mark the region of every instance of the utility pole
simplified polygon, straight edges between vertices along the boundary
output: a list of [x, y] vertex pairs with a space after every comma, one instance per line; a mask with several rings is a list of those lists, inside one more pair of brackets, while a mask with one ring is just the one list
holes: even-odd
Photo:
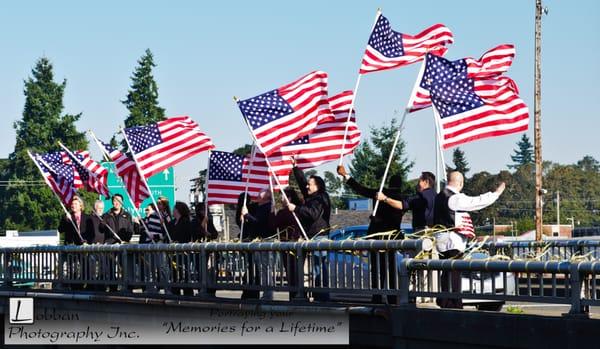
[[560, 233], [560, 192], [558, 191], [556, 192], [557, 212], [557, 225]]
[[535, 164], [536, 176], [535, 180], [536, 194], [536, 211], [535, 216], [536, 236], [536, 240], [542, 241], [542, 160], [541, 137], [541, 18], [544, 10], [542, 7], [542, 0], [536, 0], [535, 21], [535, 61], [534, 78], [535, 82], [534, 87], [534, 135], [535, 157]]

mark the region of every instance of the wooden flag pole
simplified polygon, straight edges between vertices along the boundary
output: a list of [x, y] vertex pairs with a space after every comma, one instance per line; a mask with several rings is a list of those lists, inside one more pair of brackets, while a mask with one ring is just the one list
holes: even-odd
[[[349, 124], [354, 107], [356, 97], [362, 74], [359, 73], [356, 81], [354, 90], [345, 126], [344, 135], [342, 144], [342, 148], [340, 153], [339, 166], [343, 165], [343, 160], [347, 136], [348, 134]], [[374, 22], [371, 31], [372, 32], [376, 24], [378, 19], [381, 14], [381, 10], [382, 9], [378, 8], [376, 14]]]
[[[157, 203], [147, 182], [145, 177], [142, 172], [137, 161], [135, 153], [132, 148], [130, 143], [123, 128], [121, 126], [120, 131], [123, 135], [129, 150], [132, 155], [132, 158], [140, 175], [141, 179], [147, 188], [153, 203], [158, 211], [159, 209]], [[159, 211], [159, 215], [161, 218], [161, 223], [169, 241], [172, 242], [172, 240], [166, 225], [162, 216]]]

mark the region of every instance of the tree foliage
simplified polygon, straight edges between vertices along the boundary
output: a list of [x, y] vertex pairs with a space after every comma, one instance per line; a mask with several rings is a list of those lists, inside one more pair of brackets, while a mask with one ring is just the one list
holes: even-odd
[[[560, 190], [560, 204], [561, 224], [570, 224], [568, 218], [572, 218], [583, 226], [587, 226], [600, 224], [600, 171], [594, 167], [598, 163], [592, 156], [586, 156], [575, 164], [567, 165], [545, 162], [543, 176], [544, 189], [547, 191], [543, 198], [543, 224], [555, 224], [557, 212], [556, 192]], [[487, 208], [471, 214], [476, 226], [483, 225], [486, 219], [496, 218], [496, 224], [510, 224], [515, 221], [519, 232], [530, 230], [534, 227], [535, 206], [535, 166], [531, 162], [518, 167], [515, 172], [502, 171], [497, 175], [481, 172], [474, 174], [465, 185], [464, 192], [471, 195], [477, 195], [494, 189], [501, 180], [507, 182], [507, 188], [497, 202]]]
[[82, 115], [63, 114], [63, 98], [67, 80], [60, 82], [54, 82], [52, 63], [46, 58], [40, 58], [33, 69], [32, 74], [25, 82], [25, 102], [22, 119], [14, 123], [17, 141], [14, 150], [9, 156], [9, 162], [3, 167], [3, 179], [12, 182], [3, 192], [0, 214], [0, 220], [4, 229], [16, 229], [20, 230], [53, 228], [58, 225], [58, 221], [63, 214], [58, 202], [48, 187], [43, 183], [41, 175], [27, 154], [27, 150], [41, 153], [58, 149], [58, 140], [71, 149], [87, 149], [87, 142], [84, 134], [76, 130], [75, 123]]
[[[135, 69], [131, 78], [131, 85], [125, 100], [121, 101], [125, 106], [129, 113], [124, 121], [125, 127], [130, 127], [154, 123], [165, 119], [165, 112], [164, 108], [160, 107], [158, 100], [158, 86], [153, 75], [153, 70], [156, 66], [153, 55], [150, 49], [146, 49], [144, 55], [137, 61], [138, 65]], [[125, 141], [121, 143], [125, 149]]]
[[466, 159], [464, 151], [457, 147], [453, 152], [453, 162], [454, 166], [453, 170], [461, 172], [465, 177], [471, 168], [468, 167], [468, 163]]
[[[365, 186], [374, 188], [378, 188], [384, 173], [389, 156], [392, 149], [393, 143], [397, 129], [397, 123], [394, 118], [389, 125], [385, 125], [378, 128], [372, 127], [370, 131], [371, 135], [370, 141], [365, 141], [355, 150], [353, 159], [351, 163], [350, 170], [352, 177]], [[404, 191], [412, 190], [407, 182], [407, 175], [413, 166], [414, 162], [407, 160], [404, 140], [400, 138], [395, 150], [387, 178], [388, 183], [390, 177], [397, 174], [402, 176], [404, 184]]]
[[534, 149], [527, 135], [523, 134], [522, 138], [517, 144], [518, 148], [514, 150], [514, 155], [511, 155], [511, 159], [514, 163], [508, 166], [508, 168], [515, 169], [519, 168], [521, 166], [528, 164], [532, 164], [534, 161]]

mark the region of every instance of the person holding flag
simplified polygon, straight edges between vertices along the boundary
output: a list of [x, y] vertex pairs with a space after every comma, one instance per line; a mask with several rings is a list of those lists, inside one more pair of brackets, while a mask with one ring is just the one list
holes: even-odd
[[[404, 201], [405, 197], [402, 194], [402, 187], [403, 181], [401, 175], [397, 174], [390, 177], [389, 185], [381, 191], [385, 196], [383, 204], [374, 216], [370, 216], [370, 223], [368, 227], [366, 238], [375, 239], [403, 239], [404, 235], [400, 229], [401, 223], [406, 209], [400, 208], [396, 208], [388, 202], [389, 198], [398, 201]], [[369, 253], [371, 266], [389, 264], [389, 269], [381, 268], [378, 272], [377, 268], [371, 267], [371, 279], [372, 287], [376, 288], [379, 283], [384, 284], [389, 279], [389, 285], [394, 285], [396, 276], [396, 255], [388, 252], [381, 253], [373, 250]], [[339, 165], [337, 169], [338, 174], [343, 177], [346, 184], [356, 193], [364, 197], [371, 198], [375, 204], [379, 190], [371, 188], [367, 188], [348, 175], [343, 165]], [[383, 302], [381, 295], [373, 295], [372, 302], [378, 304]], [[396, 296], [387, 296], [388, 303], [395, 304], [396, 300]]]
[[[506, 186], [502, 181], [494, 192], [489, 192], [475, 197], [469, 196], [461, 192], [464, 185], [464, 177], [459, 171], [452, 171], [448, 175], [446, 188], [436, 195], [434, 210], [434, 224], [444, 226], [446, 230], [435, 235], [436, 247], [440, 255], [440, 259], [449, 259], [460, 258], [466, 247], [468, 239], [475, 237], [472, 221], [468, 212], [480, 210], [494, 203], [504, 191]], [[455, 293], [461, 293], [461, 279], [459, 271], [443, 271], [441, 278], [441, 288], [443, 292], [451, 291]], [[455, 299], [437, 298], [436, 303], [443, 308], [455, 308], [462, 309], [462, 299]]]
[[[330, 228], [331, 202], [324, 181], [320, 176], [313, 175], [307, 180], [302, 170], [295, 166], [295, 160], [292, 156], [293, 169], [293, 173], [304, 198], [304, 203], [297, 205], [288, 200], [287, 205], [288, 210], [296, 214], [304, 229], [308, 237], [314, 240], [327, 239]], [[315, 286], [327, 288], [329, 286], [328, 263], [327, 256], [318, 251], [313, 254], [314, 264]], [[329, 301], [329, 294], [322, 292], [314, 292], [313, 296], [314, 300], [321, 301]]]

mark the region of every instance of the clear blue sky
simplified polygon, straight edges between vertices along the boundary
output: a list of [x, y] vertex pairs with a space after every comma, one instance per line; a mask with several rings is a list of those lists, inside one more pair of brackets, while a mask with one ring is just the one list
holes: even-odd
[[[469, 0], [408, 2], [396, 1], [363, 1], [111, 1], [93, 2], [71, 1], [13, 1], [0, 3], [0, 139], [0, 157], [6, 157], [14, 148], [15, 134], [11, 124], [21, 118], [24, 103], [23, 84], [37, 59], [45, 55], [54, 63], [56, 79], [66, 78], [65, 113], [84, 113], [77, 125], [80, 130], [93, 129], [100, 138], [108, 139], [128, 115], [120, 100], [125, 98], [136, 61], [148, 47], [153, 51], [158, 66], [155, 71], [161, 104], [169, 115], [187, 114], [194, 118], [213, 139], [219, 149], [229, 151], [251, 140], [231, 96], [246, 98], [279, 86], [315, 69], [329, 72], [330, 94], [353, 87], [376, 9], [380, 6], [395, 30], [413, 34], [434, 23], [443, 22], [454, 32], [455, 40], [446, 57], [452, 59], [479, 55], [496, 44], [511, 43], [516, 46], [517, 56], [508, 74], [518, 83], [523, 98], [533, 111], [534, 0], [476, 1]], [[545, 0], [550, 15], [543, 17], [542, 101], [543, 159], [571, 164], [588, 154], [600, 160], [600, 142], [598, 138], [600, 97], [598, 56], [600, 52], [600, 2], [595, 0], [569, 1]], [[405, 106], [419, 67], [418, 63], [405, 68], [365, 75], [362, 80], [356, 104], [359, 125], [366, 134], [370, 125], [379, 126], [391, 119], [394, 111]], [[404, 133], [409, 158], [415, 161], [412, 176], [434, 167], [434, 129], [431, 109], [409, 116]], [[470, 143], [462, 147], [473, 171], [486, 170], [492, 172], [505, 169], [520, 134]], [[202, 154], [176, 167], [178, 198], [187, 200], [188, 180], [206, 166], [206, 154]], [[529, 136], [533, 137], [533, 121], [531, 117]], [[446, 151], [447, 162], [451, 157], [451, 151]], [[333, 169], [333, 164], [319, 169]]]

